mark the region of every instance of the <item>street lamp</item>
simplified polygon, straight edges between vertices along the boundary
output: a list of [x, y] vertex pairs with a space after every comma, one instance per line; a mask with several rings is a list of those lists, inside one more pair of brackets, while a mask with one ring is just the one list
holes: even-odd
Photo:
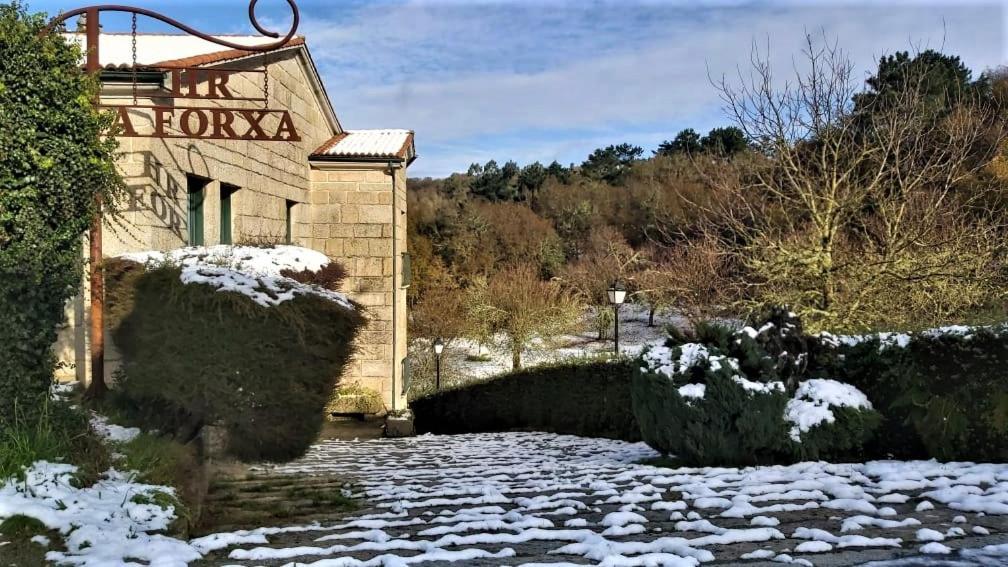
[[436, 390], [440, 390], [441, 359], [441, 355], [444, 348], [444, 344], [441, 338], [437, 338], [433, 344], [433, 349], [435, 353], [436, 357]]
[[607, 290], [608, 298], [614, 309], [614, 350], [617, 355], [619, 354], [619, 307], [624, 302], [626, 295], [626, 290], [617, 279]]

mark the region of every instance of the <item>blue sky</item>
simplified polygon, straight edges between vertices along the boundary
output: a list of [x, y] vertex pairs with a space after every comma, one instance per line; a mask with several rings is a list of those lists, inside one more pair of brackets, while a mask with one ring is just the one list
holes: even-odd
[[[651, 149], [686, 126], [702, 132], [729, 123], [709, 76], [733, 75], [748, 62], [753, 41], [769, 47], [771, 60], [782, 73], [790, 69], [806, 30], [837, 40], [864, 73], [873, 68], [879, 57], [897, 50], [933, 48], [960, 55], [975, 73], [1008, 62], [1008, 0], [964, 2], [843, 2], [715, 2], [546, 0], [472, 1], [301, 1], [301, 34], [305, 35], [342, 123], [348, 128], [414, 128], [420, 158], [410, 170], [413, 176], [442, 176], [487, 159], [579, 163], [596, 147], [627, 141]], [[247, 4], [241, 0], [177, 1], [129, 0], [135, 5], [157, 10], [211, 33], [248, 33]], [[288, 18], [285, 1], [259, 0], [260, 20], [282, 29]], [[52, 12], [82, 6], [82, 0], [29, 1], [30, 9]], [[105, 30], [128, 31], [128, 18], [104, 20]], [[163, 30], [158, 23], [140, 20], [140, 31]]]

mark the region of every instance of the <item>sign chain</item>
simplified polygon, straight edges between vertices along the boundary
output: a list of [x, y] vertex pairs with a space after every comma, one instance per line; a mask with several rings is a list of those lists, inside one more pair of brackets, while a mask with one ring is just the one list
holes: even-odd
[[269, 63], [270, 53], [268, 50], [264, 55], [264, 67], [265, 71], [264, 76], [264, 108], [268, 108], [269, 104]]
[[133, 104], [137, 106], [138, 98], [137, 67], [137, 15], [134, 11], [132, 14], [132, 31], [131, 35], [132, 45], [132, 92]]

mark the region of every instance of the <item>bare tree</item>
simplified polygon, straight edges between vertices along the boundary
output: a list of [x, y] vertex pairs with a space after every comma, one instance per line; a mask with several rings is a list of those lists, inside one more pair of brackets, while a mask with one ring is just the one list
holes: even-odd
[[624, 285], [634, 290], [637, 277], [644, 264], [643, 254], [632, 249], [620, 233], [612, 227], [606, 226], [596, 230], [588, 240], [588, 249], [582, 258], [564, 268], [561, 272], [560, 279], [568, 288], [572, 290], [588, 305], [592, 307], [591, 323], [600, 340], [605, 339], [613, 325], [613, 311], [609, 309], [607, 290], [617, 279]]
[[[814, 328], [861, 328], [905, 318], [904, 302], [884, 303], [882, 298], [926, 288], [932, 291], [930, 299], [948, 312], [968, 306], [978, 295], [963, 288], [989, 287], [997, 271], [977, 268], [994, 263], [1000, 243], [991, 216], [977, 212], [984, 195], [960, 191], [961, 183], [982, 168], [992, 156], [990, 111], [980, 102], [966, 97], [953, 109], [937, 108], [925, 98], [924, 73], [903, 77], [900, 88], [884, 97], [858, 97], [862, 84], [853, 64], [835, 43], [819, 42], [807, 35], [804, 57], [790, 81], [778, 81], [766, 59], [753, 49], [751, 73], [732, 86], [724, 78], [717, 84], [728, 111], [756, 146], [759, 155], [749, 176], [725, 194], [718, 206], [736, 256], [750, 278], [752, 304], [778, 303], [791, 305]], [[949, 231], [948, 226], [969, 226], [969, 230]]]
[[513, 369], [521, 369], [521, 353], [536, 338], [549, 340], [570, 330], [581, 317], [583, 307], [572, 295], [561, 287], [558, 282], [541, 280], [537, 268], [527, 265], [519, 265], [504, 270], [490, 281], [485, 296], [487, 303], [483, 313], [492, 323], [493, 328], [501, 339], [501, 345], [511, 353]]
[[685, 317], [693, 324], [721, 313], [735, 298], [736, 285], [730, 275], [730, 258], [717, 239], [705, 234], [692, 239], [680, 241], [668, 247], [659, 248], [652, 252], [653, 262], [638, 276], [636, 294], [644, 299], [652, 309], [648, 324], [652, 326], [654, 310], [672, 308]]

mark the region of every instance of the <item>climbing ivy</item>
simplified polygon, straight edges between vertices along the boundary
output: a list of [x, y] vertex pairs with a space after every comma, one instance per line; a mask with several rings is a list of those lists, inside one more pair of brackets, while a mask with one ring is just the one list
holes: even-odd
[[95, 196], [101, 194], [112, 211], [124, 186], [114, 164], [117, 143], [109, 134], [113, 119], [109, 113], [100, 113], [93, 103], [100, 85], [80, 69], [84, 56], [79, 48], [68, 44], [59, 33], [43, 33], [48, 19], [42, 14], [28, 14], [21, 3], [0, 4], [0, 159], [0, 428], [16, 414], [26, 419], [37, 415], [53, 375], [55, 362], [52, 349], [67, 301], [77, 293], [83, 275], [82, 239], [96, 213]]

